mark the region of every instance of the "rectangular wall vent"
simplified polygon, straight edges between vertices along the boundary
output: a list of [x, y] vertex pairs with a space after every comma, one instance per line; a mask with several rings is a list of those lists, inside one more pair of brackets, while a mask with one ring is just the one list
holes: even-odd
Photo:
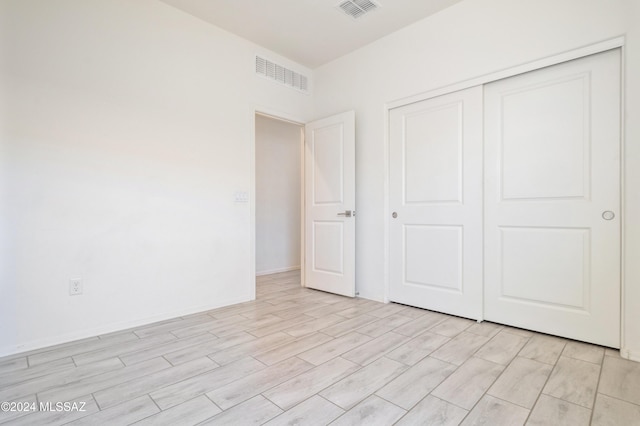
[[347, 0], [340, 3], [337, 7], [344, 13], [354, 19], [358, 19], [368, 13], [379, 8], [379, 5], [370, 0]]
[[278, 64], [256, 55], [255, 66], [255, 72], [259, 75], [275, 81], [279, 83], [303, 92], [308, 94], [309, 90], [308, 83], [308, 78], [304, 75], [284, 67]]

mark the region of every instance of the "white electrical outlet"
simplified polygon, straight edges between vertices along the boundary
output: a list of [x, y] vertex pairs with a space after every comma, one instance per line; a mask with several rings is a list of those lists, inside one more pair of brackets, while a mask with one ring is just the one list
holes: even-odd
[[71, 279], [69, 282], [69, 295], [73, 296], [76, 295], [82, 295], [83, 291], [82, 279]]

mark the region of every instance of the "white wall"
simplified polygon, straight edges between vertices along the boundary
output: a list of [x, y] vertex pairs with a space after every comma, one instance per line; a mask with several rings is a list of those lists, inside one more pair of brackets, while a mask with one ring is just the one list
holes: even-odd
[[256, 181], [255, 197], [256, 201], [256, 274], [263, 274], [279, 272], [299, 268], [300, 264], [301, 220], [301, 126], [257, 115], [256, 120], [256, 147], [255, 151], [256, 173], [255, 177]]
[[[0, 275], [0, 355], [86, 336], [249, 299], [254, 281], [252, 270], [250, 203], [234, 203], [234, 192], [251, 188], [254, 110], [257, 106], [304, 118], [311, 117], [311, 97], [253, 75], [254, 55], [258, 52], [306, 74], [310, 71], [156, 0], [120, 0], [98, 1], [72, 0], [3, 0], [0, 4], [0, 136]], [[67, 280], [78, 277], [84, 279], [84, 296], [69, 297]]]
[[640, 307], [640, 223], [640, 151], [640, 95], [638, 77], [640, 73], [640, 17], [636, 0], [467, 0], [315, 70], [316, 103], [315, 116], [320, 117], [352, 108], [356, 111], [357, 193], [357, 289], [362, 297], [380, 300], [384, 298], [385, 261], [384, 225], [385, 221], [384, 191], [387, 167], [385, 137], [385, 103], [452, 84], [629, 33], [626, 51], [627, 101], [626, 142], [626, 211], [627, 228], [625, 236], [627, 293], [624, 303], [626, 314], [625, 328], [626, 340], [625, 346], [635, 358], [640, 359], [640, 323], [636, 320]]

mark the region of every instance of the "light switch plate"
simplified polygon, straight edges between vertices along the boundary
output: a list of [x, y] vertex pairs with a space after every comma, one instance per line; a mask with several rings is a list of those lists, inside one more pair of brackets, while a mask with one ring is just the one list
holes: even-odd
[[247, 191], [236, 191], [234, 195], [234, 199], [236, 203], [247, 203], [249, 200], [249, 195]]

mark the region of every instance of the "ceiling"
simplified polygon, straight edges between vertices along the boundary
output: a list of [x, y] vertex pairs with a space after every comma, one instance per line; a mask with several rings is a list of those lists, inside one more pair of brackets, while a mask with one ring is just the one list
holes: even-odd
[[347, 16], [336, 7], [341, 0], [160, 0], [192, 15], [242, 37], [312, 69], [331, 61], [412, 23], [436, 13], [463, 0], [375, 0], [381, 7], [357, 19]]

